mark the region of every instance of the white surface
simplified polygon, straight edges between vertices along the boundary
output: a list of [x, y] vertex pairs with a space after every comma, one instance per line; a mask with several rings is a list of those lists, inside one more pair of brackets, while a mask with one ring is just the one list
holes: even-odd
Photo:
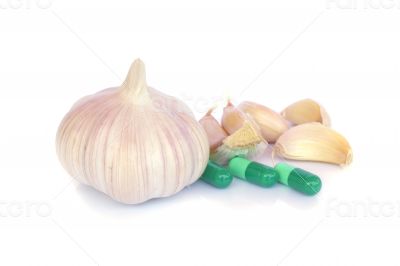
[[[400, 74], [400, 3], [396, 1], [294, 1], [278, 1], [274, 4], [263, 1], [200, 1], [193, 3], [186, 1], [44, 1], [28, 0], [16, 1], [0, 0], [0, 125], [0, 235], [1, 265], [340, 265], [399, 265], [400, 213], [398, 157], [400, 127], [398, 123]], [[140, 56], [147, 65], [148, 83], [156, 88], [185, 100], [199, 118], [215, 101], [221, 103], [230, 95], [236, 104], [243, 100], [255, 100], [278, 110], [298, 99], [310, 97], [320, 101], [331, 115], [334, 127], [348, 138], [354, 148], [354, 164], [344, 169], [323, 164], [301, 163], [295, 164], [320, 175], [323, 180], [323, 191], [315, 198], [304, 197], [282, 186], [264, 189], [236, 180], [229, 189], [221, 191], [199, 182], [171, 198], [151, 201], [139, 206], [126, 206], [113, 202], [103, 195], [70, 179], [56, 159], [54, 144], [56, 129], [63, 116], [78, 98], [104, 88], [120, 84], [132, 60]]]

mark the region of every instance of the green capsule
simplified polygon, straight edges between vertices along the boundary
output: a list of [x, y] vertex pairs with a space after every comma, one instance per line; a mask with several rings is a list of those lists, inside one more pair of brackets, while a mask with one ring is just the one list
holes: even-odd
[[224, 188], [228, 187], [231, 183], [233, 179], [232, 175], [230, 174], [228, 170], [223, 167], [222, 167], [211, 161], [208, 161], [208, 162], [207, 166], [200, 179], [209, 184], [217, 188]]
[[285, 163], [279, 163], [275, 166], [275, 170], [279, 173], [279, 182], [294, 189], [295, 190], [307, 195], [314, 195], [318, 193], [321, 189], [322, 183], [319, 177], [311, 173], [299, 168], [296, 168]]
[[274, 185], [278, 180], [279, 176], [277, 172], [271, 167], [255, 162], [246, 159], [241, 157], [236, 157], [230, 160], [228, 169], [232, 175], [237, 177], [248, 182], [255, 184], [262, 187], [270, 187]]

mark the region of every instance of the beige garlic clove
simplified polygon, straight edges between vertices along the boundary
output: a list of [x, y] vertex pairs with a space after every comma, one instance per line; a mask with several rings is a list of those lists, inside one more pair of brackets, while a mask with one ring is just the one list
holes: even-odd
[[229, 160], [236, 156], [239, 156], [251, 159], [253, 159], [261, 155], [266, 149], [268, 145], [267, 141], [264, 140], [256, 123], [249, 119], [244, 121], [243, 126], [231, 135], [223, 140], [223, 144], [210, 154], [210, 159], [222, 165], [227, 164]]
[[224, 130], [230, 135], [232, 134], [242, 127], [246, 119], [246, 115], [235, 107], [231, 102], [230, 99], [227, 104], [224, 108], [223, 110], [223, 114], [221, 120], [221, 124]]
[[317, 122], [321, 123], [326, 126], [330, 126], [330, 119], [328, 114], [324, 108], [318, 103], [311, 99], [305, 99], [294, 103], [289, 106], [281, 113], [284, 118], [296, 125], [301, 124], [313, 122]]
[[270, 143], [274, 143], [279, 137], [284, 132], [289, 129], [289, 123], [279, 114], [267, 107], [253, 102], [245, 101], [240, 104], [237, 108], [244, 113], [250, 116], [258, 125], [261, 131], [262, 136]]
[[210, 147], [210, 151], [214, 150], [221, 145], [223, 141], [228, 135], [218, 122], [212, 115], [212, 113], [214, 109], [212, 108], [206, 113], [204, 117], [199, 120], [200, 125], [201, 124], [205, 131], [207, 135]]
[[352, 150], [349, 143], [344, 137], [334, 130], [316, 122], [299, 125], [294, 127], [293, 127], [284, 133], [277, 141], [273, 150], [273, 156], [276, 154], [288, 159], [308, 161], [316, 161], [342, 165], [347, 165], [351, 163], [352, 159]]
[[64, 118], [59, 127], [56, 141], [57, 153], [62, 164], [69, 174], [81, 182], [91, 186], [120, 202], [132, 204], [140, 203], [152, 198], [171, 196], [198, 179], [206, 167], [209, 156], [209, 148], [206, 133], [185, 104], [173, 97], [164, 94], [146, 85], [144, 63], [140, 60], [136, 60], [132, 65], [124, 83], [119, 87], [107, 89], [86, 97], [76, 103]]

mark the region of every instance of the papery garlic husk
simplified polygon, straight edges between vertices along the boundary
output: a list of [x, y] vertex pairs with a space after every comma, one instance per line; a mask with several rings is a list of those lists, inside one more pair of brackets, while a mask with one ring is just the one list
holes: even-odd
[[214, 109], [212, 107], [204, 116], [204, 117], [199, 120], [200, 125], [201, 124], [205, 131], [207, 135], [210, 147], [211, 152], [221, 145], [223, 141], [228, 135], [218, 122], [212, 115], [212, 113]]
[[351, 163], [353, 155], [352, 150], [349, 143], [342, 135], [330, 128], [316, 122], [299, 125], [294, 127], [293, 127], [284, 133], [277, 141], [273, 150], [273, 157], [276, 154], [288, 159], [307, 161], [314, 161], [323, 162], [341, 165], [347, 165]]
[[120, 87], [111, 88], [83, 98], [74, 105], [59, 126], [56, 143], [58, 156], [62, 164], [69, 174], [81, 182], [89, 185], [117, 200], [124, 203], [133, 204], [140, 203], [152, 198], [171, 196], [197, 180], [205, 169], [209, 156], [209, 148], [206, 133], [185, 104], [175, 98], [164, 94], [147, 86], [145, 79], [145, 71], [143, 62], [138, 59], [132, 65], [125, 81]]
[[274, 143], [279, 137], [284, 132], [289, 129], [289, 124], [280, 114], [265, 106], [249, 101], [245, 101], [238, 105], [237, 109], [248, 115], [253, 118], [258, 125], [261, 131], [262, 137], [270, 143]]
[[305, 99], [294, 103], [289, 106], [282, 111], [282, 116], [289, 121], [295, 125], [313, 122], [317, 122], [321, 123], [326, 126], [330, 126], [330, 118], [324, 107], [315, 101], [311, 99]]
[[219, 164], [224, 165], [228, 163], [231, 158], [238, 156], [244, 157], [250, 159], [254, 159], [264, 153], [268, 145], [268, 143], [262, 136], [258, 127], [256, 123], [249, 118], [243, 121], [243, 126], [231, 135], [223, 140], [223, 144], [210, 154], [210, 159], [215, 162]]

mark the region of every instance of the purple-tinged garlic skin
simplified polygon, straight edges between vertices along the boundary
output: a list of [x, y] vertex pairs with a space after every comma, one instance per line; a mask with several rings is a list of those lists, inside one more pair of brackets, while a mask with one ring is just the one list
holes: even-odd
[[207, 135], [210, 147], [210, 151], [212, 152], [213, 151], [221, 145], [223, 141], [228, 135], [218, 122], [212, 115], [212, 113], [213, 109], [210, 109], [203, 118], [200, 119], [199, 122], [201, 124], [205, 131]]
[[107, 89], [79, 100], [65, 116], [58, 129], [56, 140], [57, 154], [63, 166], [69, 174], [80, 182], [91, 186], [120, 202], [131, 204], [136, 204], [154, 198], [171, 196], [197, 180], [205, 169], [209, 156], [209, 147], [206, 133], [196, 120], [188, 107], [176, 98], [169, 96], [147, 86], [145, 79], [144, 63], [139, 58], [132, 65], [125, 81], [120, 87]]

